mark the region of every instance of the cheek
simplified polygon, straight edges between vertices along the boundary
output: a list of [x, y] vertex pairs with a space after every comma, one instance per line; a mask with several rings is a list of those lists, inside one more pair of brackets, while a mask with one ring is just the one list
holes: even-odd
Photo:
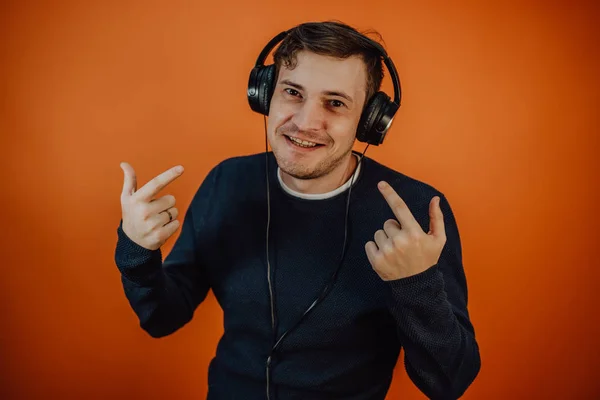
[[279, 107], [271, 107], [267, 121], [267, 133], [270, 138], [274, 140], [277, 135], [277, 131], [288, 125], [292, 114], [286, 112]]
[[344, 146], [350, 143], [353, 143], [356, 136], [356, 130], [357, 126], [356, 122], [352, 121], [338, 121], [330, 123], [329, 126], [328, 132], [332, 139], [337, 143]]
[[273, 122], [276, 127], [285, 121], [285, 120], [290, 119], [294, 112], [292, 108], [288, 106], [287, 107], [281, 102], [274, 98], [271, 102], [270, 106], [269, 115], [269, 120]]

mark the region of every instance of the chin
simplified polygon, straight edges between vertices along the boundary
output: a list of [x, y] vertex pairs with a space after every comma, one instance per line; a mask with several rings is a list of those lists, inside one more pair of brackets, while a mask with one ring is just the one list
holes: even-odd
[[307, 180], [308, 179], [315, 179], [321, 177], [328, 172], [324, 170], [323, 161], [320, 162], [306, 159], [302, 160], [295, 157], [291, 157], [283, 152], [272, 149], [280, 169], [287, 174], [297, 179]]
[[273, 152], [279, 167], [283, 172], [296, 179], [305, 180], [320, 178], [328, 174], [337, 168], [347, 153], [337, 156], [333, 156], [324, 152], [322, 155], [312, 154], [308, 156], [299, 157], [295, 154], [289, 153], [287, 149], [280, 149], [274, 148]]
[[280, 166], [281, 170], [295, 179], [304, 180], [316, 179], [321, 177], [328, 172], [316, 169], [310, 169], [300, 165], [301, 166], [288, 166], [282, 167]]

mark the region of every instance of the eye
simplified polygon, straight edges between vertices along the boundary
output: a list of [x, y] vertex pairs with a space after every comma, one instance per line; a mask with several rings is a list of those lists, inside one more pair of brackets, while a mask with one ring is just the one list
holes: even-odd
[[330, 103], [334, 108], [344, 107], [346, 106], [342, 101], [338, 100], [331, 100]]
[[291, 88], [288, 88], [284, 89], [286, 92], [292, 96], [299, 96], [299, 92], [296, 90]]

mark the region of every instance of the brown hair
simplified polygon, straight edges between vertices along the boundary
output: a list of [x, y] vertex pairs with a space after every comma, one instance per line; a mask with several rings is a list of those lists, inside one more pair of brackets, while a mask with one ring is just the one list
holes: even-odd
[[289, 69], [293, 69], [296, 64], [296, 55], [298, 51], [306, 50], [317, 54], [341, 58], [346, 58], [356, 55], [361, 56], [365, 64], [367, 74], [365, 106], [369, 100], [380, 88], [384, 74], [382, 61], [380, 52], [366, 35], [375, 33], [381, 41], [381, 35], [374, 31], [360, 33], [354, 28], [341, 22], [335, 21], [326, 21], [324, 22], [310, 22], [301, 24], [291, 29], [289, 33], [283, 40], [273, 55], [277, 75], [282, 65]]

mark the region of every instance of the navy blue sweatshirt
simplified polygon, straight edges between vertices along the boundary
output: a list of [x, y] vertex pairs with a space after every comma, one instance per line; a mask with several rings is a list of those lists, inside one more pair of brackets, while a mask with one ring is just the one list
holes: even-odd
[[[428, 397], [434, 399], [455, 399], [461, 396], [479, 373], [480, 355], [467, 308], [467, 285], [462, 263], [461, 246], [457, 224], [446, 197], [432, 186], [392, 170], [365, 156], [351, 191], [348, 220], [347, 249], [336, 280], [327, 296], [286, 336], [272, 357], [270, 367], [271, 399], [385, 399], [401, 347], [405, 351], [404, 364], [410, 379]], [[131, 241], [119, 225], [115, 261], [121, 273], [125, 294], [145, 331], [157, 338], [173, 333], [191, 320], [195, 310], [212, 290], [224, 313], [224, 332], [209, 367], [208, 399], [266, 399], [266, 363], [275, 340], [292, 327], [321, 292], [338, 266], [343, 246], [347, 190], [324, 199], [305, 199], [289, 193], [281, 184], [273, 154], [269, 153], [271, 219], [269, 249], [276, 322], [273, 330], [267, 274], [266, 242], [267, 212], [265, 157], [264, 153], [227, 159], [211, 170], [197, 191], [184, 215], [181, 231], [164, 262], [160, 250], [148, 250]], [[363, 247], [393, 214], [376, 186], [381, 179], [389, 182], [407, 204], [425, 232], [429, 230], [428, 206], [432, 196], [440, 195], [447, 240], [438, 263], [420, 274], [392, 281], [383, 281], [371, 267]]]

